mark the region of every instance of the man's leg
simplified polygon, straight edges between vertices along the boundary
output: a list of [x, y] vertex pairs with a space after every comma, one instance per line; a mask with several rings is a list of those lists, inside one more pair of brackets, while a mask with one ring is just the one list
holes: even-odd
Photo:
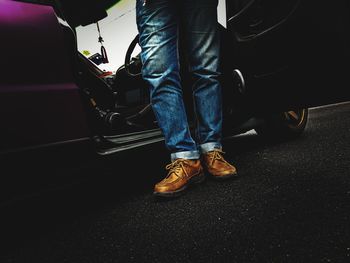
[[141, 58], [143, 65], [142, 76], [150, 86], [151, 102], [156, 118], [165, 138], [165, 142], [168, 149], [171, 153], [172, 161], [178, 158], [195, 159], [199, 159], [199, 153], [195, 142], [191, 137], [184, 104], [182, 90], [180, 82], [178, 46], [178, 5], [177, 1], [171, 0], [155, 0], [149, 1], [145, 6], [143, 0], [137, 0], [137, 23], [140, 36], [140, 45], [142, 49]]
[[182, 90], [180, 83], [179, 65], [178, 44], [178, 3], [174, 0], [155, 0], [149, 1], [145, 6], [143, 0], [137, 0], [137, 23], [140, 36], [140, 45], [142, 49], [141, 58], [143, 65], [142, 73], [143, 77], [150, 86], [151, 102], [156, 118], [165, 138], [165, 143], [171, 154], [172, 163], [167, 166], [168, 174], [164, 179], [155, 186], [154, 193], [157, 196], [174, 196], [183, 192], [191, 183], [200, 182], [204, 179], [203, 169], [199, 160], [200, 156], [195, 142], [192, 138], [190, 132], [185, 109]]
[[227, 178], [236, 175], [236, 169], [223, 158], [221, 141], [222, 137], [222, 96], [221, 87], [219, 79], [220, 75], [220, 34], [217, 19], [217, 10], [218, 0], [192, 0], [190, 1], [183, 1], [184, 9], [183, 21], [184, 26], [186, 43], [189, 65], [189, 69], [194, 81], [193, 88], [193, 94], [195, 111], [197, 120], [196, 137], [199, 148], [203, 156], [203, 162], [208, 172], [215, 178]]
[[208, 150], [215, 148], [221, 148], [222, 124], [222, 101], [221, 88], [219, 80], [220, 72], [220, 35], [217, 23], [217, 8], [218, 0], [192, 0], [190, 1], [183, 1], [184, 7], [183, 23], [184, 25], [186, 45], [190, 72], [193, 77], [193, 94], [195, 111], [197, 120], [196, 135], [197, 143]]

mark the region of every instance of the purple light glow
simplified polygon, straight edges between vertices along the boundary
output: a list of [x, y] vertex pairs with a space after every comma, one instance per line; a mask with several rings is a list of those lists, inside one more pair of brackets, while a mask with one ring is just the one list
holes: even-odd
[[15, 21], [22, 24], [25, 23], [32, 24], [40, 24], [44, 23], [48, 15], [52, 9], [52, 7], [48, 6], [41, 5], [37, 5], [29, 3], [18, 2], [10, 0], [0, 0], [0, 26], [6, 26], [7, 23], [12, 23]]

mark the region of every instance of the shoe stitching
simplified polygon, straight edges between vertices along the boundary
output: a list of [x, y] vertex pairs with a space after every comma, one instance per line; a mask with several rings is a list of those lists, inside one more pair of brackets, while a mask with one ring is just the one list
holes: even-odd
[[[195, 174], [190, 177], [188, 175], [187, 171], [185, 170], [184, 163], [186, 163], [186, 159], [185, 159], [179, 158], [181, 159], [177, 159], [171, 163], [167, 165], [166, 166], [165, 168], [169, 171], [166, 177], [160, 182], [156, 185], [162, 186], [171, 185], [182, 179], [188, 179], [199, 175], [203, 172], [202, 169], [199, 169], [196, 174]], [[173, 172], [177, 177], [178, 178], [174, 180], [176, 181], [171, 182], [167, 182], [167, 180]], [[187, 177], [179, 175], [178, 173], [182, 170], [186, 176]]]
[[166, 166], [166, 170], [168, 170], [169, 171], [165, 179], [169, 178], [170, 175], [174, 173], [178, 178], [184, 179], [184, 177], [183, 176], [179, 174], [182, 170], [186, 176], [186, 178], [188, 178], [188, 174], [184, 166], [185, 160], [186, 159], [176, 159], [176, 160]]
[[219, 160], [227, 164], [231, 167], [234, 167], [223, 158], [222, 154], [226, 153], [225, 152], [219, 149], [218, 149], [216, 150], [215, 150], [208, 152], [208, 156], [211, 158], [210, 162], [210, 166], [213, 166], [215, 160]]

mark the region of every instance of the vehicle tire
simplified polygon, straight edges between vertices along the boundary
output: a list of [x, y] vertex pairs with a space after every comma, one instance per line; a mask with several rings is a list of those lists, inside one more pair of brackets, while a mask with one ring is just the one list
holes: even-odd
[[258, 135], [262, 136], [269, 139], [275, 140], [286, 139], [290, 139], [295, 138], [302, 134], [306, 126], [308, 117], [308, 109], [306, 108], [300, 109], [292, 110], [285, 112], [266, 118], [264, 124], [254, 129]]

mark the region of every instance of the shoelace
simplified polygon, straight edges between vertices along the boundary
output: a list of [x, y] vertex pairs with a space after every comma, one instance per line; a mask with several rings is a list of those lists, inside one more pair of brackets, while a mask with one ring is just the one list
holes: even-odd
[[183, 159], [177, 159], [171, 163], [165, 166], [166, 170], [168, 170], [168, 174], [166, 178], [168, 178], [172, 173], [176, 174], [176, 176], [181, 177], [179, 174], [181, 171], [185, 171], [184, 172], [187, 177], [187, 173], [185, 169], [183, 163], [186, 161]]
[[214, 161], [216, 160], [220, 160], [225, 163], [230, 164], [223, 158], [222, 154], [225, 154], [225, 152], [220, 149], [216, 149], [218, 150], [215, 150], [208, 152], [208, 154], [211, 159], [211, 164], [209, 165], [213, 165]]

